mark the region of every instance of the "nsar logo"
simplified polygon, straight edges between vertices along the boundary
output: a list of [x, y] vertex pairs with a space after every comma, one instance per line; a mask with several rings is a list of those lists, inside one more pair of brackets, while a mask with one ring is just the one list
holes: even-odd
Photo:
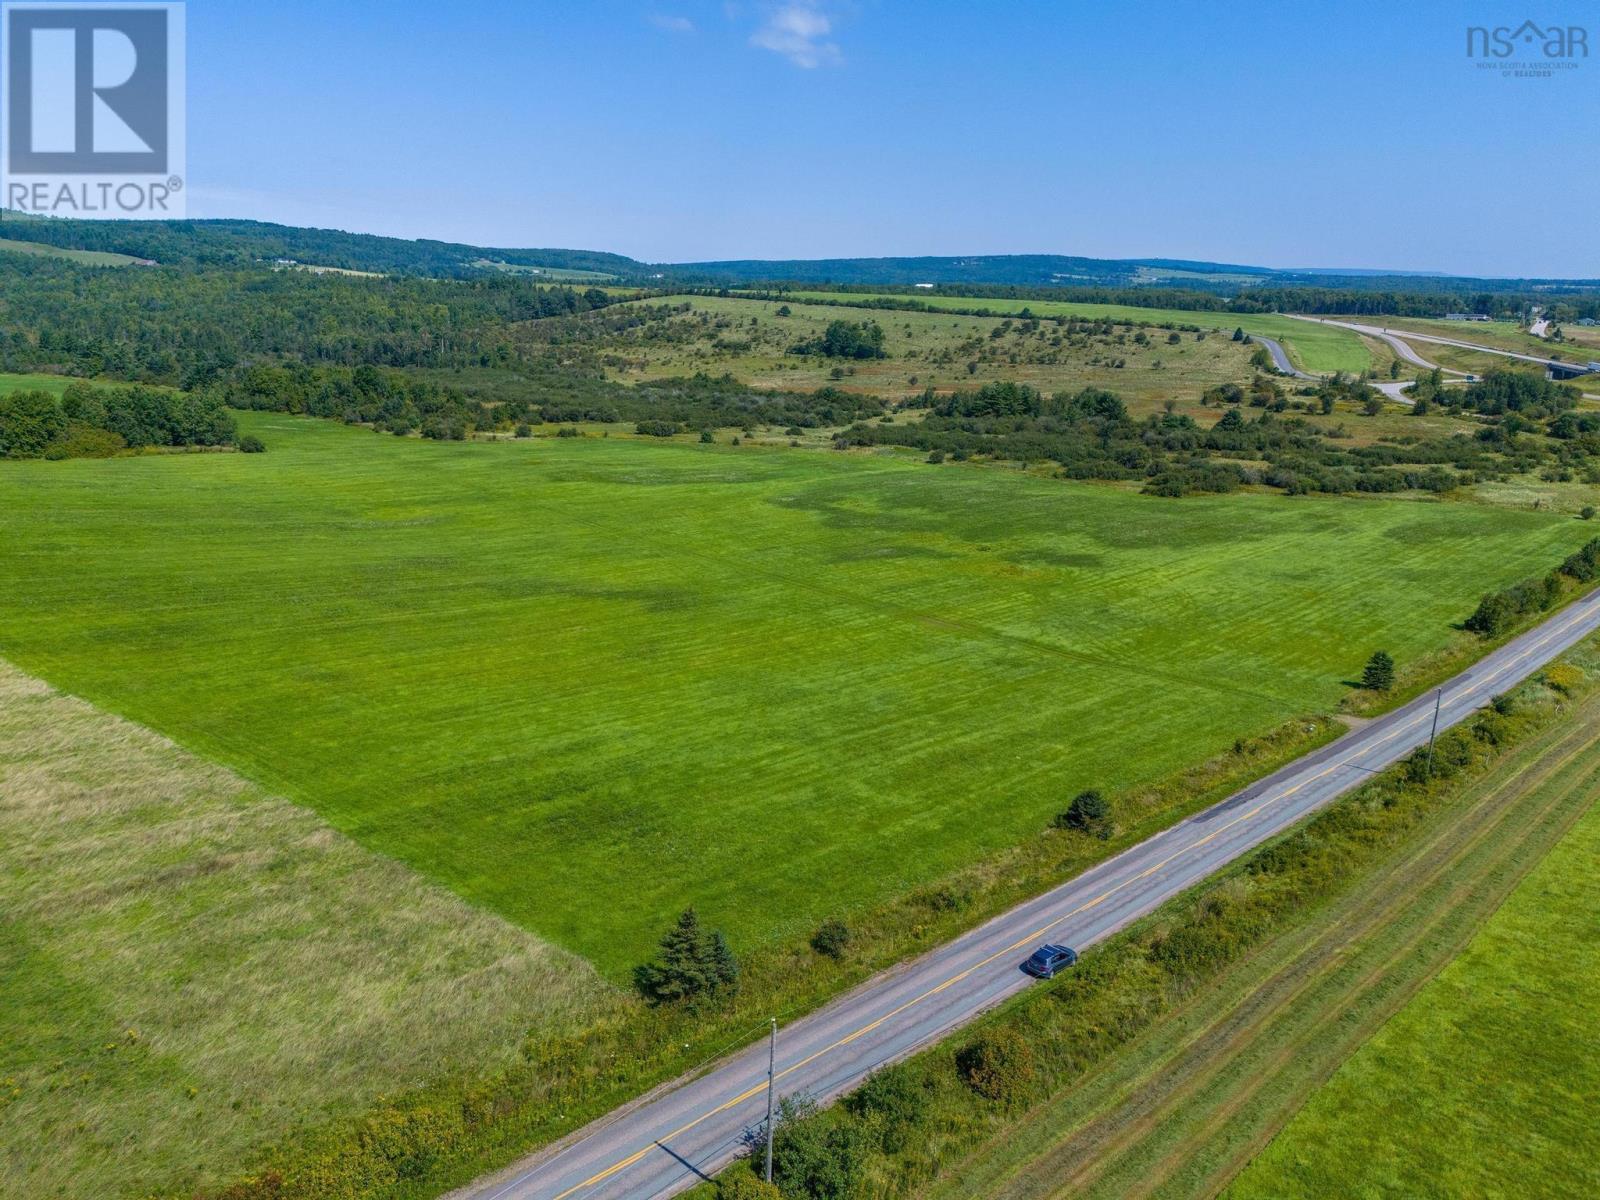
[[1517, 26], [1469, 26], [1466, 31], [1466, 55], [1477, 67], [1495, 70], [1503, 77], [1526, 78], [1550, 78], [1561, 72], [1573, 70], [1589, 56], [1589, 31], [1583, 26], [1551, 24], [1543, 27], [1530, 19]]

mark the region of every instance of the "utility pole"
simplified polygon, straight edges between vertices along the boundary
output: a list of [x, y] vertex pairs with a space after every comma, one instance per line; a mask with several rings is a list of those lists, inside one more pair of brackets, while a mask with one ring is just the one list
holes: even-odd
[[764, 1178], [769, 1185], [772, 1181], [772, 1167], [774, 1132], [774, 1108], [775, 1058], [777, 1023], [775, 1017], [770, 1019], [769, 1062], [767, 1101], [765, 1162]]
[[1427, 776], [1431, 779], [1434, 748], [1434, 742], [1436, 737], [1442, 697], [1442, 687], [1436, 691], [1436, 702], [1427, 754]]

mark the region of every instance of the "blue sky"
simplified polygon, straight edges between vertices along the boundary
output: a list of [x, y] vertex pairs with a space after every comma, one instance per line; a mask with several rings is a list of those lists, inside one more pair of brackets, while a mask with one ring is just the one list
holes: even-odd
[[[503, 245], [603, 248], [658, 262], [719, 258], [1049, 252], [1111, 257], [1167, 256], [1281, 266], [1359, 266], [1475, 273], [1600, 276], [1600, 10], [1541, 0], [1538, 13], [1502, 3], [1008, 3], [866, 0], [496, 3], [191, 0], [188, 6], [190, 212]], [[1474, 67], [1465, 54], [1467, 25], [1519, 25], [1526, 19], [1588, 26], [1593, 56], [1551, 79], [1517, 79]]]

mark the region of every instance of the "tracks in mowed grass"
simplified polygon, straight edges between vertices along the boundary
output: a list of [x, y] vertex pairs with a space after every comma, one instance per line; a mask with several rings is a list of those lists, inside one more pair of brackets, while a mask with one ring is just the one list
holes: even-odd
[[[1588, 809], [1600, 778], [1600, 755], [1580, 762], [1600, 744], [1600, 700], [1595, 700], [1514, 757], [1465, 797], [1430, 818], [1424, 835], [1390, 856], [1358, 889], [1277, 938], [1199, 993], [1124, 1054], [985, 1148], [967, 1170], [957, 1170], [929, 1190], [936, 1197], [987, 1195], [1016, 1200], [1050, 1196], [1210, 1196], [1219, 1192], [1297, 1111], [1309, 1094], [1454, 957], [1522, 879]], [[1001, 1161], [985, 1166], [983, 1156], [999, 1151]], [[1030, 1139], [1028, 1125], [1043, 1127]]]

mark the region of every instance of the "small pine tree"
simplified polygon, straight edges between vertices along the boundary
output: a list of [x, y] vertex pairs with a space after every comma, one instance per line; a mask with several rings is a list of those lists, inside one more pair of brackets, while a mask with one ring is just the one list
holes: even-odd
[[1057, 816], [1055, 823], [1058, 828], [1064, 828], [1094, 834], [1102, 838], [1109, 837], [1111, 830], [1111, 807], [1099, 791], [1091, 789], [1080, 792], [1075, 796], [1067, 810]]
[[645, 997], [657, 1004], [682, 1003], [735, 987], [738, 974], [737, 962], [721, 930], [708, 933], [702, 928], [694, 908], [685, 910], [661, 941], [657, 960], [637, 967], [634, 974], [636, 986]]
[[1363, 687], [1375, 691], [1388, 691], [1393, 687], [1395, 679], [1395, 662], [1386, 651], [1378, 650], [1372, 655], [1363, 671], [1362, 680]]
[[730, 990], [737, 986], [738, 974], [737, 962], [722, 930], [715, 930], [710, 937], [705, 966], [711, 980], [711, 991]]

